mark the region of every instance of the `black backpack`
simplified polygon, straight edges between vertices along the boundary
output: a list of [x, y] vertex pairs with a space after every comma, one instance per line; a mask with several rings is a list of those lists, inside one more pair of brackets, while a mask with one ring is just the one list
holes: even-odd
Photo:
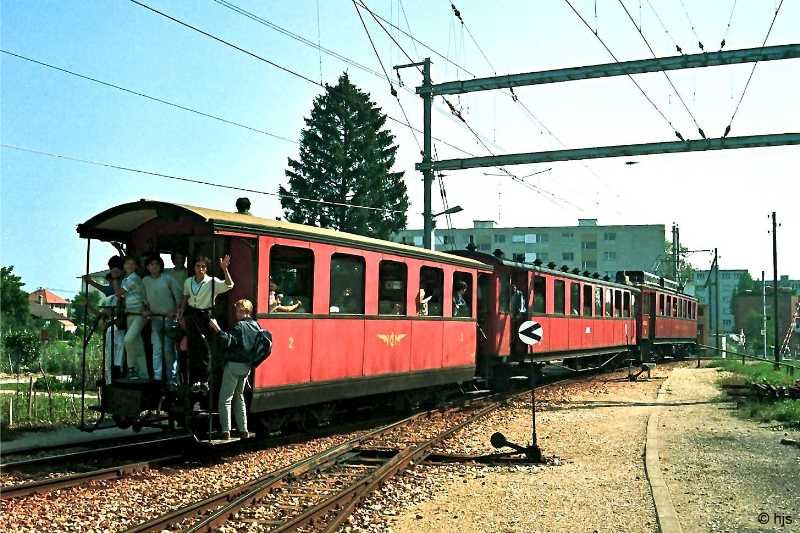
[[265, 360], [270, 356], [272, 348], [272, 335], [269, 331], [259, 328], [251, 353], [251, 359], [250, 363], [252, 368], [256, 368]]

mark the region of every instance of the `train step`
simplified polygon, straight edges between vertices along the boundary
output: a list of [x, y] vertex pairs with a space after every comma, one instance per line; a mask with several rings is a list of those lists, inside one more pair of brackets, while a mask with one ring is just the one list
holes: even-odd
[[476, 396], [490, 394], [492, 391], [488, 389], [483, 389], [479, 390], [469, 391], [463, 393], [467, 396]]

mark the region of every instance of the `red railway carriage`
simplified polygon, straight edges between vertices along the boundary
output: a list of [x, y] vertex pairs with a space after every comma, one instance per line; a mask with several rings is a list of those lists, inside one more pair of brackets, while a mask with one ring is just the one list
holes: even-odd
[[[543, 267], [537, 264], [517, 263], [493, 256], [474, 252], [455, 252], [493, 266], [493, 272], [478, 274], [478, 324], [483, 333], [479, 339], [478, 353], [484, 363], [493, 366], [499, 361], [536, 363], [557, 360], [569, 360], [570, 365], [576, 367], [602, 364], [635, 346], [637, 337], [634, 311], [639, 291], [633, 287], [572, 272]], [[518, 339], [518, 329], [523, 320], [533, 320], [542, 326], [541, 341], [529, 347]], [[513, 290], [516, 286], [523, 294], [525, 311], [518, 314], [519, 300], [514, 301]]]
[[[217, 298], [214, 313], [225, 328], [233, 321], [233, 302], [243, 297], [252, 300], [258, 321], [274, 335], [272, 355], [251, 374], [253, 389], [250, 413], [280, 410], [377, 394], [456, 384], [475, 377], [477, 300], [474, 296], [478, 273], [487, 273], [491, 268], [475, 260], [361, 236], [236, 213], [144, 200], [105, 210], [77, 228], [83, 238], [121, 243], [129, 254], [140, 255], [185, 250], [192, 257], [230, 254], [233, 289]], [[158, 406], [160, 383], [126, 383], [121, 380], [106, 385], [105, 396], [139, 404], [123, 406], [110, 401], [128, 415]], [[454, 286], [466, 286], [463, 305], [454, 312]], [[183, 404], [176, 401], [174, 408], [179, 411]]]
[[641, 290], [641, 305], [637, 317], [638, 342], [642, 359], [649, 359], [661, 356], [686, 355], [690, 347], [696, 343], [697, 331], [697, 300], [681, 292], [676, 282], [649, 273], [640, 271], [625, 271], [618, 273], [618, 282], [625, 278]]

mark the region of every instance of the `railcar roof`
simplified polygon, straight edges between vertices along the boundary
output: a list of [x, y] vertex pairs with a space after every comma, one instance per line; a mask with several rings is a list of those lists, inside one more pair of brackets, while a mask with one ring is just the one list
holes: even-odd
[[241, 231], [247, 233], [306, 238], [313, 241], [356, 246], [362, 248], [435, 261], [461, 265], [483, 270], [491, 270], [491, 266], [473, 259], [374, 238], [325, 228], [321, 228], [234, 212], [230, 212], [189, 205], [147, 200], [118, 205], [96, 215], [77, 227], [80, 237], [104, 240], [122, 240], [141, 225], [158, 218], [176, 219], [179, 215], [190, 215], [210, 224], [215, 228]]

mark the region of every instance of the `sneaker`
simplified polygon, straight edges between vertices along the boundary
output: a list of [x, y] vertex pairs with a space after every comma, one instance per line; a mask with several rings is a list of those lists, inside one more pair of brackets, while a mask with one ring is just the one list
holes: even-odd
[[237, 431], [232, 431], [232, 435], [241, 439], [249, 439], [254, 437], [254, 434], [248, 431]]
[[225, 432], [219, 432], [216, 436], [216, 440], [220, 440], [225, 441], [230, 440], [231, 436], [231, 432], [227, 431], [223, 431]]

